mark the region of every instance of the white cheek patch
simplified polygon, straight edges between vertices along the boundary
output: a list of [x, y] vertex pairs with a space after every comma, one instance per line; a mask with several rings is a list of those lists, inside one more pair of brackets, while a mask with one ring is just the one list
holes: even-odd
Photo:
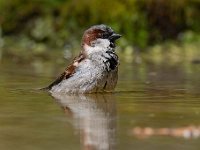
[[84, 45], [84, 49], [88, 55], [92, 53], [98, 52], [101, 51], [106, 51], [110, 44], [110, 41], [107, 39], [97, 39], [95, 42], [94, 47], [90, 46], [86, 44]]

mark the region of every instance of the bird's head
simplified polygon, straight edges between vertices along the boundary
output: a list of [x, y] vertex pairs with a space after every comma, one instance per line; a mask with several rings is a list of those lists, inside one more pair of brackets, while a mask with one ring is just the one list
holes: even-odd
[[82, 44], [83, 50], [88, 51], [90, 54], [92, 51], [99, 50], [103, 50], [109, 47], [113, 49], [115, 48], [115, 41], [121, 37], [121, 35], [116, 33], [109, 27], [103, 24], [99, 25], [95, 25], [86, 30], [83, 35], [82, 40]]

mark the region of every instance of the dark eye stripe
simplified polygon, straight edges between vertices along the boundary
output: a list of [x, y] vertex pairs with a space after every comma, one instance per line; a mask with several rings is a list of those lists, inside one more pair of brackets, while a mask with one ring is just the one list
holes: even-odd
[[110, 32], [104, 32], [103, 34], [103, 38], [108, 38], [113, 34]]

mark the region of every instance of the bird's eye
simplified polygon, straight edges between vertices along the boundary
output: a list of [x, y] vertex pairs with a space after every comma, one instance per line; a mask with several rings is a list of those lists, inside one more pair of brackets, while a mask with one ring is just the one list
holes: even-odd
[[103, 34], [103, 38], [108, 38], [109, 36], [109, 32], [108, 34], [107, 32]]

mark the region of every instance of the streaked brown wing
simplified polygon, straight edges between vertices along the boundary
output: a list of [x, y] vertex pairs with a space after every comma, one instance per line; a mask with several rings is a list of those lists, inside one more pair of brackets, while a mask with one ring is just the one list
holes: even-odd
[[76, 68], [81, 61], [85, 58], [84, 55], [85, 54], [80, 53], [78, 57], [74, 58], [73, 63], [71, 63], [59, 77], [53, 82], [48, 86], [42, 89], [45, 90], [51, 90], [52, 87], [58, 84], [63, 80], [70, 78], [75, 72]]

